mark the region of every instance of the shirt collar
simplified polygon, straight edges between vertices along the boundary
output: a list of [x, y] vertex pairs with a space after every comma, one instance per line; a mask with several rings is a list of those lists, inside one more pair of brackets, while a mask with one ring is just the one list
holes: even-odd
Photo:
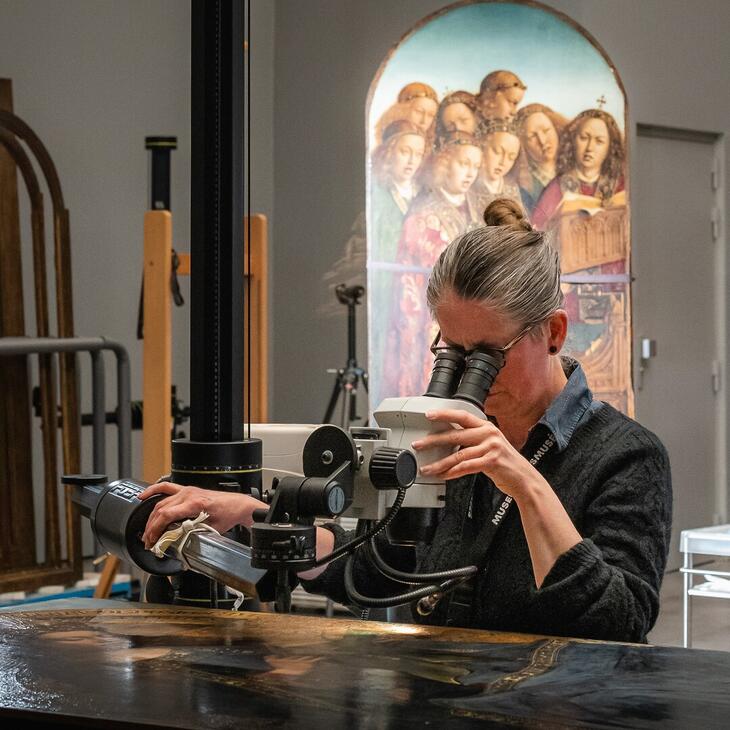
[[538, 423], [546, 427], [554, 435], [559, 452], [567, 447], [574, 432], [581, 421], [600, 406], [600, 402], [594, 401], [592, 393], [588, 386], [584, 371], [577, 361], [568, 357], [561, 357], [563, 368], [568, 379], [563, 389], [550, 405]]

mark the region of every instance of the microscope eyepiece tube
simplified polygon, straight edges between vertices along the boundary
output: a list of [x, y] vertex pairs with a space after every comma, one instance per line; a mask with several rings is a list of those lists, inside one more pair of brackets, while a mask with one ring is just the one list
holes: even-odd
[[455, 348], [440, 348], [436, 353], [431, 378], [425, 395], [440, 398], [452, 398], [464, 370], [465, 356], [464, 352]]
[[497, 375], [505, 363], [505, 354], [497, 350], [490, 352], [475, 349], [466, 359], [465, 370], [455, 394], [452, 396], [456, 399], [471, 402], [482, 410], [488, 393]]

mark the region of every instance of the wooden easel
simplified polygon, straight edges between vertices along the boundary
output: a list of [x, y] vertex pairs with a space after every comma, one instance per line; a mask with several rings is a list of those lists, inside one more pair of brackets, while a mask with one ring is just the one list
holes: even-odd
[[[0, 441], [4, 446], [0, 456], [0, 503], [2, 507], [0, 546], [0, 558], [4, 564], [20, 570], [36, 566], [36, 556], [32, 482], [32, 450], [30, 388], [27, 356], [6, 357], [0, 364], [3, 373], [0, 379]], [[8, 145], [19, 145], [14, 135], [0, 128], [0, 241], [0, 336], [25, 336], [20, 218], [18, 200], [17, 163]], [[0, 109], [13, 112], [12, 89], [10, 80], [0, 78]], [[32, 196], [37, 208], [37, 197]], [[29, 183], [38, 182], [31, 178]]]
[[[57, 449], [57, 398], [52, 355], [39, 355], [39, 377], [43, 439], [45, 530], [45, 561], [37, 565], [34, 546], [32, 480], [27, 473], [31, 461], [27, 361], [26, 356], [3, 358], [0, 397], [4, 408], [0, 424], [0, 437], [7, 459], [0, 471], [0, 485], [0, 591], [33, 590], [44, 585], [73, 582], [81, 577], [82, 569], [79, 515], [72, 505], [69, 493], [64, 495], [62, 507], [66, 541], [66, 556], [62, 556], [59, 511]], [[12, 112], [12, 86], [8, 78], [0, 81], [0, 336], [24, 335], [24, 325], [16, 169], [20, 173], [28, 191], [31, 210], [31, 226], [37, 336], [46, 338], [50, 333], [47, 281], [43, 192], [32, 160], [37, 164], [51, 202], [53, 227], [57, 333], [59, 337], [73, 337], [69, 212], [65, 206], [59, 177], [48, 151], [33, 130]], [[74, 353], [58, 354], [60, 364], [63, 472], [78, 473], [80, 466], [80, 419], [75, 357]]]
[[[147, 211], [144, 221], [144, 294], [143, 401], [144, 405], [143, 428], [143, 480], [153, 483], [171, 472], [171, 445], [172, 417], [171, 398], [172, 376], [172, 307], [170, 287], [173, 254], [172, 233], [172, 214], [168, 211]], [[251, 372], [251, 421], [257, 423], [268, 422], [268, 305], [267, 218], [263, 215], [251, 215], [251, 265], [249, 270], [248, 256], [244, 257], [245, 265], [243, 286], [250, 287], [251, 303], [251, 354], [246, 340], [244, 351], [244, 388]], [[120, 560], [114, 556], [108, 556], [94, 595], [97, 599], [108, 597]], [[191, 258], [189, 253], [177, 253], [179, 262], [177, 276], [190, 276]], [[249, 220], [244, 218], [245, 244], [247, 248]]]

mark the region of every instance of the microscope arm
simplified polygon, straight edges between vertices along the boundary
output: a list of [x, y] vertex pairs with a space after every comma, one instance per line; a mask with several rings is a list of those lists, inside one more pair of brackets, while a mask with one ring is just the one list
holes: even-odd
[[251, 548], [221, 535], [217, 535], [211, 532], [190, 534], [182, 551], [182, 555], [191, 570], [238, 590], [248, 596], [261, 598], [268, 601], [260, 595], [262, 587], [261, 583], [268, 571], [252, 568], [251, 563]]
[[[64, 476], [64, 481], [71, 490], [72, 499], [83, 516], [89, 518], [94, 533], [104, 550], [135, 565], [149, 574], [168, 576], [184, 571], [184, 564], [169, 553], [160, 559], [145, 548], [140, 538], [153, 507], [163, 496], [157, 495], [142, 501], [138, 497], [148, 484], [131, 479], [124, 479], [107, 483], [105, 476]], [[251, 567], [251, 547], [212, 532], [194, 532], [189, 535], [182, 550], [182, 556], [192, 570], [263, 601], [273, 600], [276, 577], [268, 571]], [[174, 547], [169, 551], [174, 554]]]

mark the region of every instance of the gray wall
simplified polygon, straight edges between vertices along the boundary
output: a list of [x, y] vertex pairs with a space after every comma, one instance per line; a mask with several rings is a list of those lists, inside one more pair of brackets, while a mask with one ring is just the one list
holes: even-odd
[[[330, 383], [325, 368], [345, 364], [345, 313], [329, 305], [333, 295], [325, 283], [337, 284], [336, 268], [342, 280], [366, 279], [361, 260], [348, 267], [336, 265], [343, 255], [354, 219], [365, 207], [365, 100], [370, 82], [390, 47], [420, 19], [445, 5], [445, 0], [307, 0], [277, 0], [275, 51], [275, 114], [274, 118], [276, 213], [274, 225], [276, 302], [275, 307], [274, 371], [275, 375], [274, 417], [281, 420], [306, 421], [321, 418]], [[730, 4], [724, 0], [704, 0], [694, 3], [669, 0], [554, 0], [547, 4], [571, 16], [599, 41], [618, 67], [629, 97], [631, 121], [725, 132], [730, 131], [730, 88], [724, 81], [725, 69], [730, 68]], [[359, 352], [363, 362], [366, 356], [364, 329]]]
[[[67, 2], [4, 0], [0, 4], [0, 75], [13, 80], [15, 113], [27, 121], [43, 141], [57, 166], [71, 223], [75, 327], [77, 334], [100, 335], [125, 343], [131, 354], [133, 397], [141, 397], [141, 347], [135, 336], [141, 277], [143, 215], [148, 206], [148, 156], [143, 141], [147, 134], [177, 135], [179, 148], [172, 156], [172, 204], [175, 241], [187, 242], [189, 232], [190, 103], [189, 5], [172, 0], [150, 3], [139, 0], [124, 3], [71, 0]], [[187, 328], [182, 318], [176, 315], [174, 379], [187, 392]], [[31, 312], [30, 237], [24, 236], [26, 312]], [[107, 404], [112, 407], [115, 402], [113, 360], [109, 360]], [[108, 470], [115, 475], [114, 431], [109, 429]], [[134, 439], [136, 464], [140, 456], [140, 440], [137, 433]], [[84, 465], [90, 467], [88, 441], [85, 437]], [[34, 333], [32, 316], [26, 316], [26, 332]], [[84, 406], [89, 407], [87, 379]], [[85, 374], [88, 369], [85, 357], [80, 360]]]
[[[105, 336], [125, 343], [131, 356], [133, 398], [141, 398], [142, 347], [135, 337], [141, 274], [143, 217], [148, 205], [148, 154], [144, 148], [145, 135], [177, 135], [179, 149], [172, 154], [172, 201], [174, 240], [179, 250], [189, 251], [190, 183], [190, 3], [183, 0], [32, 0], [0, 0], [0, 76], [13, 80], [15, 112], [29, 123], [46, 145], [57, 166], [71, 220], [75, 325], [77, 334]], [[252, 66], [253, 136], [252, 176], [258, 181], [253, 193], [253, 208], [270, 216], [273, 208], [272, 140], [273, 100], [273, 2], [252, 5], [253, 39], [256, 64]], [[188, 402], [188, 327], [189, 279], [180, 279], [187, 307], [174, 310], [173, 377], [182, 398]], [[35, 335], [27, 204], [21, 187], [25, 263], [26, 331]], [[116, 474], [115, 431], [108, 429], [108, 470]], [[115, 401], [113, 360], [109, 361], [107, 405], [111, 408]], [[135, 433], [134, 464], [140, 465], [141, 440]], [[85, 433], [84, 464], [90, 469], [90, 444]], [[89, 372], [85, 358], [81, 359], [84, 374]], [[85, 408], [90, 408], [90, 396], [85, 392]]]
[[[254, 207], [272, 217], [272, 417], [284, 421], [317, 421], [322, 416], [332, 382], [325, 369], [345, 364], [345, 309], [333, 301], [332, 285], [365, 279], [361, 229], [352, 227], [364, 209], [365, 99], [370, 82], [386, 52], [415, 23], [444, 4], [442, 0], [253, 0], [254, 37], [252, 46]], [[147, 157], [142, 144], [146, 134], [177, 134], [181, 148], [173, 154], [173, 207], [176, 241], [187, 250], [189, 210], [189, 3], [182, 0], [0, 0], [0, 74], [14, 80], [16, 109], [37, 131], [56, 160], [71, 214], [76, 323], [79, 334], [102, 334], [126, 343], [132, 358], [134, 395], [140, 397], [141, 348], [134, 338], [141, 266], [142, 218], [147, 205]], [[608, 51], [621, 73], [629, 96], [632, 121], [730, 132], [730, 89], [724, 82], [724, 69], [730, 67], [730, 2], [711, 0], [690, 4], [676, 0], [554, 0], [550, 4], [586, 27]], [[174, 379], [187, 399], [187, 309], [175, 311]], [[366, 359], [364, 313], [360, 311], [360, 362]], [[109, 399], [112, 403], [113, 379], [110, 375]]]

